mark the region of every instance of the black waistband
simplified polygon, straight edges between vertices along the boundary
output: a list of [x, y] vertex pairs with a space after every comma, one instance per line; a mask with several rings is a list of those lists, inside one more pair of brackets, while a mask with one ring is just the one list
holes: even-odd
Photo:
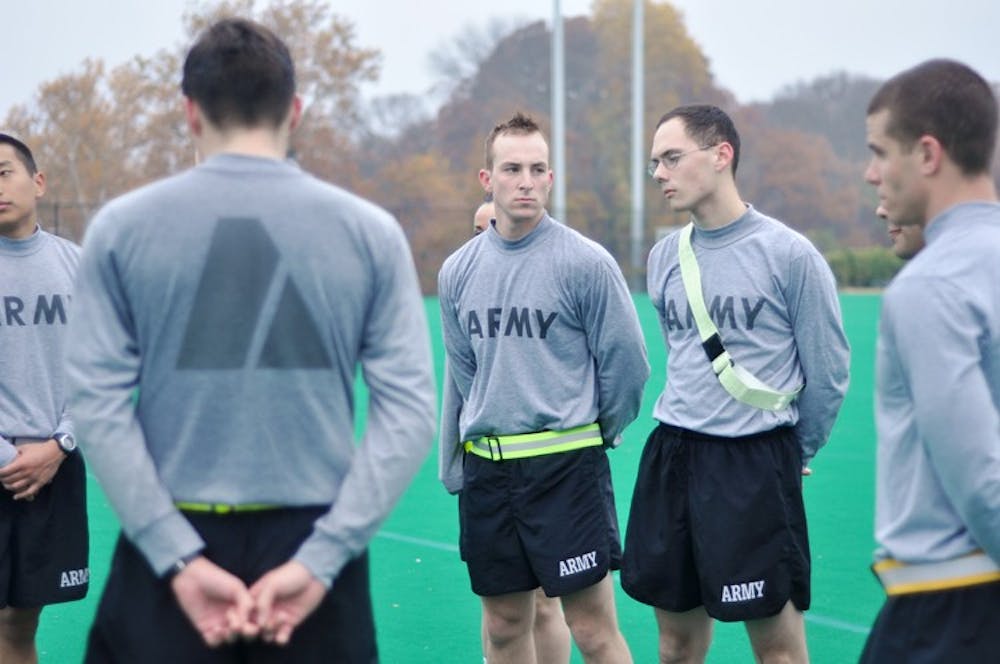
[[675, 436], [683, 440], [706, 442], [739, 443], [766, 440], [772, 440], [777, 437], [793, 434], [793, 426], [783, 425], [767, 431], [733, 437], [712, 435], [660, 422], [658, 427], [670, 435]]

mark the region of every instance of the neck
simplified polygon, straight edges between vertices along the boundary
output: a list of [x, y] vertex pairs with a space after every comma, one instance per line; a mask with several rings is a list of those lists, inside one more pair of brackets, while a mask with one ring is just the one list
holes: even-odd
[[948, 182], [932, 190], [928, 203], [926, 218], [928, 223], [949, 208], [962, 203], [979, 202], [998, 202], [998, 196], [995, 184], [991, 177], [987, 174], [980, 174], [970, 177], [961, 177], [950, 178]]
[[241, 127], [227, 130], [205, 130], [196, 142], [199, 154], [205, 158], [218, 154], [224, 153], [284, 160], [287, 154], [288, 144], [288, 134], [286, 130], [269, 127], [257, 127], [249, 128]]
[[496, 231], [506, 240], [511, 241], [515, 241], [524, 237], [537, 227], [544, 215], [544, 212], [534, 219], [514, 219], [498, 212], [495, 225]]
[[32, 216], [31, 218], [25, 221], [15, 223], [8, 225], [0, 225], [0, 236], [4, 237], [11, 240], [22, 240], [27, 238], [34, 234], [38, 226], [36, 217]]
[[723, 227], [731, 223], [743, 215], [747, 208], [734, 185], [722, 187], [712, 195], [707, 197], [691, 210], [696, 225], [700, 228], [707, 230], [711, 230]]

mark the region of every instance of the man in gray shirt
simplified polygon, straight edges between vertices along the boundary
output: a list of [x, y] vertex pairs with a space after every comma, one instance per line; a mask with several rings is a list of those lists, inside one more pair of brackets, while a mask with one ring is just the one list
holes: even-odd
[[[712, 636], [712, 620], [744, 621], [757, 661], [807, 662], [803, 615], [810, 603], [810, 560], [801, 479], [818, 450], [826, 443], [847, 388], [849, 357], [833, 275], [820, 254], [806, 238], [743, 202], [735, 183], [741, 140], [728, 114], [711, 105], [680, 106], [664, 115], [654, 134], [649, 171], [672, 209], [693, 215], [691, 242], [698, 266], [702, 296], [717, 329], [716, 344], [703, 343], [681, 274], [680, 233], [673, 233], [655, 245], [648, 259], [648, 292], [659, 316], [668, 351], [667, 384], [653, 410], [659, 423], [646, 442], [635, 487], [625, 544], [621, 584], [631, 596], [655, 608], [662, 661], [699, 662], [705, 658]], [[799, 396], [784, 406], [767, 409], [735, 399], [716, 376], [734, 362], [774, 390]], [[724, 349], [731, 359], [719, 366], [715, 361]]]
[[[88, 662], [202, 662], [206, 645], [230, 648], [232, 660], [373, 662], [376, 654], [365, 548], [421, 464], [434, 440], [434, 391], [427, 324], [412, 259], [401, 228], [389, 214], [352, 194], [312, 178], [284, 158], [301, 110], [288, 48], [266, 28], [246, 20], [226, 19], [207, 28], [186, 56], [182, 81], [187, 121], [203, 163], [113, 201], [95, 217], [85, 238], [68, 359], [74, 412], [83, 449], [124, 528], [90, 638]], [[359, 364], [370, 394], [366, 433], [357, 447], [353, 438], [355, 372]], [[240, 636], [264, 640], [247, 645], [222, 645]]]
[[[571, 653], [571, 635], [565, 621], [561, 603], [558, 597], [547, 597], [540, 586], [535, 590], [534, 619], [531, 630], [534, 647], [536, 664], [567, 664]], [[450, 482], [443, 473], [451, 468], [460, 473], [459, 465], [464, 454], [460, 445], [459, 422], [462, 399], [446, 366], [442, 403], [439, 454], [440, 479], [448, 486]], [[495, 206], [491, 197], [477, 208], [473, 216], [473, 236], [482, 233], [492, 226], [495, 220]], [[482, 625], [484, 662], [488, 648], [488, 638], [485, 616]], [[458, 492], [459, 485], [452, 492]]]
[[43, 231], [39, 226], [37, 202], [45, 194], [45, 178], [26, 143], [9, 134], [0, 133], [0, 310], [0, 478], [3, 489], [0, 493], [0, 661], [16, 664], [37, 662], [35, 637], [43, 605], [84, 598], [89, 586], [85, 468], [73, 440], [74, 426], [67, 412], [63, 360], [71, 294], [80, 252], [74, 243]]
[[1000, 648], [1000, 444], [1000, 205], [990, 169], [996, 143], [998, 104], [990, 85], [966, 65], [950, 60], [932, 60], [896, 75], [876, 92], [867, 109], [867, 141], [872, 157], [864, 178], [875, 187], [889, 224], [921, 228], [927, 245], [902, 269], [884, 294], [876, 358], [876, 422], [878, 434], [875, 533], [878, 546], [874, 568], [888, 596], [866, 644], [861, 662], [996, 662]]
[[[553, 178], [548, 161], [548, 144], [533, 120], [518, 114], [492, 131], [486, 142], [486, 163], [479, 180], [494, 200], [497, 221], [447, 259], [439, 275], [439, 296], [449, 372], [460, 399], [458, 428], [442, 423], [441, 475], [448, 490], [460, 492], [461, 554], [468, 566], [473, 591], [483, 599], [489, 664], [535, 662], [532, 632], [535, 587], [560, 598], [571, 633], [586, 662], [616, 664], [632, 661], [618, 626], [610, 571], [619, 567], [620, 547], [606, 448], [614, 446], [636, 415], [649, 370], [642, 335], [632, 300], [616, 262], [603, 248], [550, 218], [544, 209]], [[454, 408], [445, 408], [442, 417], [454, 418]]]

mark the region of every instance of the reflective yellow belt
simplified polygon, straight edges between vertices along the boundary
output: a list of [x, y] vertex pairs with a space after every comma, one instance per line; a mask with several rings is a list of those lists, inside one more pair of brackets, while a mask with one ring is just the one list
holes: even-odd
[[181, 502], [175, 502], [176, 507], [182, 511], [202, 513], [224, 514], [254, 512], [272, 510], [282, 508], [278, 505], [258, 503], [232, 504], [214, 503]]
[[984, 553], [977, 552], [972, 554], [940, 562], [916, 564], [907, 564], [891, 559], [882, 560], [872, 565], [872, 569], [889, 596], [952, 589], [1000, 581], [1000, 566]]
[[599, 424], [594, 423], [588, 425], [560, 431], [549, 431], [501, 436], [485, 436], [475, 440], [466, 441], [463, 445], [466, 452], [495, 461], [525, 458], [559, 453], [604, 444]]

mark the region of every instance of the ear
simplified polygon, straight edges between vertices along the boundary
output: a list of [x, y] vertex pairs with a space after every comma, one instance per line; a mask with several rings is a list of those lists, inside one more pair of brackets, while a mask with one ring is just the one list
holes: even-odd
[[714, 164], [716, 172], [721, 172], [729, 168], [734, 156], [734, 151], [732, 145], [729, 143], [724, 141], [717, 146], [717, 150], [715, 154], [715, 160]]
[[554, 182], [554, 175], [552, 169], [548, 170], [547, 185], [547, 193], [551, 192], [552, 186]]
[[290, 120], [289, 129], [292, 130], [296, 129], [301, 120], [303, 108], [303, 103], [301, 97], [296, 94], [293, 98], [290, 113]]
[[184, 109], [186, 122], [192, 134], [197, 137], [201, 136], [203, 129], [203, 124], [201, 110], [197, 103], [189, 97], [184, 97]]
[[46, 189], [46, 177], [44, 173], [38, 170], [33, 177], [33, 181], [35, 188], [35, 198], [39, 199], [44, 196]]
[[916, 147], [920, 160], [920, 168], [923, 175], [933, 175], [940, 171], [947, 156], [946, 152], [937, 138], [931, 135], [923, 135], [918, 139]]
[[485, 192], [492, 192], [491, 175], [490, 171], [484, 170], [486, 169], [481, 169], [478, 175], [479, 181]]

